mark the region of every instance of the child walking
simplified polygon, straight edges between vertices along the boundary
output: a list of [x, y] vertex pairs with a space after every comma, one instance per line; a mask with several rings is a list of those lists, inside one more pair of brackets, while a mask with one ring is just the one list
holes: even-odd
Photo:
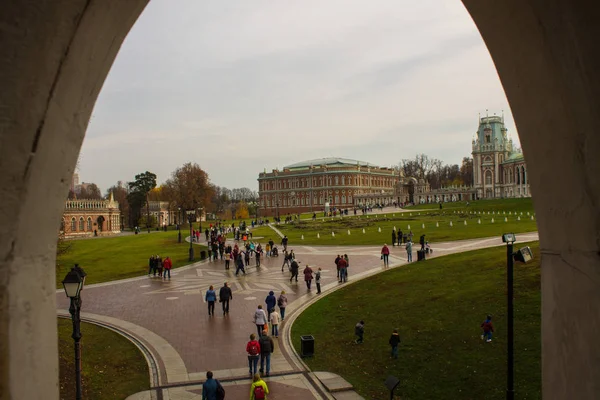
[[321, 268], [319, 267], [315, 277], [317, 289], [317, 294], [320, 294], [321, 292]]
[[280, 319], [280, 315], [279, 314], [274, 307], [273, 307], [270, 314], [270, 320], [272, 327], [272, 331], [271, 335], [275, 337], [276, 338], [278, 338], [278, 327]]
[[486, 341], [487, 342], [491, 342], [492, 340], [492, 335], [494, 331], [493, 325], [491, 321], [492, 317], [491, 315], [488, 315], [485, 320], [481, 325], [482, 330], [483, 328], [483, 334], [481, 335], [481, 339]]
[[362, 320], [356, 324], [355, 329], [355, 336], [357, 336], [358, 337], [356, 341], [354, 342], [357, 344], [361, 344], [363, 343], [364, 327], [365, 322]]
[[398, 333], [397, 329], [394, 329], [392, 334], [389, 340], [389, 343], [391, 347], [391, 357], [395, 359], [398, 359], [398, 346], [400, 342], [399, 334]]

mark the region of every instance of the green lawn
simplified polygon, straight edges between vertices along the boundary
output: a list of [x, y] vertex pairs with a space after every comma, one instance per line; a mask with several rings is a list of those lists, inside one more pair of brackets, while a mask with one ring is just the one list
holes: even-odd
[[[532, 198], [513, 198], [509, 199], [495, 199], [485, 200], [469, 201], [469, 205], [467, 206], [465, 201], [455, 202], [443, 203], [443, 210], [450, 210], [493, 211], [519, 212], [532, 212], [534, 207]], [[433, 203], [406, 207], [406, 209], [427, 210], [439, 210], [439, 203]]]
[[315, 245], [361, 245], [391, 243], [391, 234], [394, 227], [405, 232], [411, 229], [414, 235], [413, 240], [417, 240], [421, 234], [425, 234], [434, 247], [436, 242], [496, 236], [506, 232], [512, 232], [519, 233], [537, 231], [536, 221], [531, 219], [534, 211], [523, 211], [523, 215], [514, 215], [512, 211], [502, 214], [477, 214], [473, 211], [464, 213], [453, 210], [417, 210], [408, 213], [396, 213], [392, 212], [380, 215], [371, 214], [367, 216], [320, 219], [315, 221], [309, 220], [304, 220], [290, 224], [281, 224], [276, 227], [290, 239], [290, 245], [298, 244]]
[[[348, 286], [325, 297], [302, 313], [291, 328], [295, 349], [300, 350], [300, 336], [309, 334], [315, 337], [315, 356], [305, 360], [313, 371], [329, 371], [339, 374], [351, 383], [364, 398], [382, 399], [390, 397], [383, 384], [389, 374], [402, 380], [397, 393], [404, 400], [419, 399], [505, 399], [506, 381], [506, 248], [493, 248], [432, 259], [391, 270]], [[540, 328], [541, 308], [539, 244], [530, 244], [536, 258], [529, 265], [515, 264], [515, 376], [516, 399], [541, 399], [541, 347]], [[496, 332], [492, 343], [484, 343], [480, 338], [480, 325], [487, 314], [492, 314]], [[388, 340], [393, 329], [399, 329], [401, 340], [399, 360], [390, 360]], [[365, 321], [365, 344], [354, 345], [354, 325], [361, 319]]]
[[[81, 329], [82, 333], [81, 345], [82, 359], [82, 384], [83, 398], [91, 400], [115, 400], [124, 399], [133, 394], [150, 388], [149, 381], [149, 372], [147, 362], [139, 349], [128, 340], [115, 332], [92, 324], [82, 323]], [[75, 367], [71, 320], [58, 318], [60, 399], [75, 399]]]
[[[71, 246], [68, 252], [59, 258], [56, 270], [56, 277], [57, 287], [61, 287], [61, 281], [74, 264], [78, 263], [87, 273], [86, 284], [103, 282], [133, 277], [147, 274], [148, 268], [148, 258], [153, 254], [158, 254], [164, 259], [167, 255], [172, 259], [174, 268], [180, 267], [189, 264], [188, 258], [189, 243], [183, 240], [190, 234], [182, 230], [182, 243], [177, 243], [177, 232], [154, 232], [149, 234], [144, 232], [140, 234], [114, 237], [102, 237], [90, 239], [74, 240], [68, 242]], [[196, 261], [200, 259], [200, 250], [206, 250], [206, 246], [194, 245], [195, 257]]]

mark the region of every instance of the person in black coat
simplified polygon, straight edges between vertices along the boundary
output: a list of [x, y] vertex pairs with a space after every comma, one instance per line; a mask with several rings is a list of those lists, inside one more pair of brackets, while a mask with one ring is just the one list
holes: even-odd
[[292, 274], [290, 280], [291, 283], [295, 276], [295, 279], [297, 283], [298, 281], [299, 265], [297, 261], [295, 260], [294, 259], [291, 263], [291, 272]]
[[395, 246], [396, 244], [396, 232], [395, 228], [392, 232], [392, 245]]
[[223, 287], [220, 288], [219, 293], [219, 301], [222, 303], [223, 315], [229, 314], [229, 301], [232, 300], [232, 293], [231, 288], [228, 287], [228, 283], [226, 281], [223, 286]]

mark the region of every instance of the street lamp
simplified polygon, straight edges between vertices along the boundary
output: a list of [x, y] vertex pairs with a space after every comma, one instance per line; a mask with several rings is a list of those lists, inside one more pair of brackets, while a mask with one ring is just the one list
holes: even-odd
[[67, 274], [62, 282], [66, 295], [66, 296], [70, 298], [70, 304], [69, 311], [72, 317], [73, 325], [73, 331], [72, 338], [74, 339], [76, 379], [76, 400], [81, 400], [82, 396], [81, 363], [81, 353], [80, 340], [82, 336], [80, 328], [80, 311], [82, 302], [81, 299], [80, 294], [85, 282], [86, 273], [80, 268], [78, 264], [76, 264]]
[[178, 207], [178, 217], [177, 215], [178, 222], [177, 227], [178, 225], [178, 243], [181, 243], [182, 238], [181, 233], [181, 207]]
[[507, 379], [506, 400], [514, 400], [514, 325], [513, 292], [514, 270], [513, 265], [515, 260], [523, 263], [527, 263], [533, 259], [533, 254], [529, 246], [523, 247], [514, 253], [513, 246], [516, 238], [514, 233], [507, 233], [502, 236], [503, 243], [507, 243], [507, 288], [508, 332], [507, 337], [508, 341], [507, 346]]
[[192, 225], [195, 213], [195, 211], [188, 211], [188, 220], [190, 228], [190, 239], [189, 256], [189, 260], [190, 262], [194, 260], [194, 256], [193, 243], [192, 245], [193, 238]]

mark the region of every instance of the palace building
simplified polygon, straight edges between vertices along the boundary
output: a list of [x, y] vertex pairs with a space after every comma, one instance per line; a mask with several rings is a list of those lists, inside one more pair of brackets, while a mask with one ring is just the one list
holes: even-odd
[[479, 126], [476, 135], [472, 142], [473, 170], [473, 186], [478, 198], [499, 198], [530, 197], [531, 193], [525, 160], [521, 151], [514, 148], [512, 140], [507, 137], [507, 130], [504, 124], [504, 118], [499, 116], [487, 116], [479, 118]]
[[121, 232], [121, 216], [118, 202], [114, 200], [112, 192], [108, 200], [91, 200], [87, 199], [73, 200], [67, 200], [65, 204], [65, 208], [60, 225], [60, 231], [66, 237], [91, 236], [95, 234], [100, 235], [109, 235]]
[[398, 174], [394, 169], [376, 166], [366, 162], [342, 158], [325, 158], [296, 163], [286, 166], [281, 170], [275, 169], [270, 172], [260, 173], [258, 179], [260, 212], [261, 216], [278, 216], [290, 213], [315, 212], [327, 210], [331, 208], [352, 208], [357, 204], [354, 197], [369, 195], [374, 202], [378, 199], [383, 202], [394, 189], [398, 181]]
[[259, 174], [259, 199], [261, 216], [278, 216], [290, 213], [313, 212], [328, 210], [333, 207], [342, 209], [381, 204], [433, 203], [495, 198], [530, 197], [531, 193], [528, 180], [526, 163], [522, 152], [514, 147], [512, 140], [508, 138], [503, 116], [494, 116], [479, 117], [479, 126], [472, 144], [473, 168], [473, 179], [472, 186], [447, 186], [432, 190], [427, 180], [407, 177], [393, 168], [379, 167], [369, 163], [343, 158], [326, 158], [301, 162], [284, 167], [282, 171], [276, 169], [269, 173], [265, 172]]

